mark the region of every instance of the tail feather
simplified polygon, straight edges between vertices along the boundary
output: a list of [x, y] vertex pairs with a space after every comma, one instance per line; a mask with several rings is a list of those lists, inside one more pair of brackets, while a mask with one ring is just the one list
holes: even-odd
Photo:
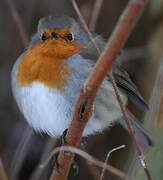
[[[154, 142], [148, 131], [142, 126], [140, 122], [138, 122], [136, 118], [129, 112], [128, 111], [128, 116], [130, 121], [135, 133], [137, 139], [140, 145], [143, 149], [147, 149], [150, 146], [154, 146]], [[123, 127], [128, 130], [128, 128], [124, 119], [125, 118], [121, 118], [120, 122]]]

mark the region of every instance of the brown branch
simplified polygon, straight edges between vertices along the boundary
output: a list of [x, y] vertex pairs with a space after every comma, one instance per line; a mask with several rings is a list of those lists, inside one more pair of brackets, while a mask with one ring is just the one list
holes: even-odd
[[7, 0], [9, 8], [10, 8], [11, 14], [14, 21], [17, 26], [18, 29], [23, 43], [25, 47], [27, 45], [28, 41], [28, 37], [26, 33], [25, 34], [25, 29], [24, 29], [22, 21], [13, 2], [13, 0]]
[[93, 6], [91, 11], [89, 12], [91, 12], [90, 16], [89, 20], [90, 18], [89, 23], [89, 25], [88, 26], [90, 30], [94, 31], [96, 27], [97, 21], [98, 18], [100, 13], [103, 2], [103, 0], [93, 0]]
[[99, 55], [101, 54], [99, 49], [96, 45], [95, 40], [93, 38], [92, 34], [91, 34], [87, 25], [82, 15], [81, 14], [79, 9], [75, 1], [76, 0], [72, 0], [72, 3], [77, 15], [79, 18], [80, 22], [82, 25], [84, 29], [88, 35], [88, 36], [91, 41], [91, 42], [94, 46]]
[[[124, 106], [118, 91], [118, 88], [116, 84], [113, 75], [112, 77], [112, 73], [109, 73], [109, 76], [111, 81], [116, 95], [120, 105], [122, 113], [123, 113], [126, 123], [129, 129], [129, 131], [134, 142], [134, 144], [136, 148], [137, 152], [139, 156], [139, 159], [143, 168], [144, 168], [144, 170], [149, 180], [150, 178], [151, 180], [151, 176], [145, 162], [143, 152], [142, 154], [141, 149], [134, 133], [134, 131], [130, 122], [128, 118], [127, 112], [125, 106]], [[80, 13], [79, 9], [76, 6], [75, 8], [76, 10], [78, 15], [80, 18], [82, 24], [84, 28], [87, 33], [89, 38], [90, 38], [92, 43], [95, 47], [95, 48], [99, 54], [100, 56], [100, 51], [98, 47], [96, 45], [95, 41], [94, 41], [92, 36], [86, 24], [83, 19], [81, 14]]]
[[144, 159], [144, 156], [142, 152], [138, 142], [135, 135], [134, 131], [130, 122], [128, 118], [127, 111], [126, 113], [126, 108], [124, 106], [120, 96], [118, 92], [118, 88], [116, 87], [116, 83], [112, 75], [112, 74], [111, 72], [109, 77], [111, 77], [112, 81], [111, 80], [114, 89], [115, 91], [115, 93], [119, 102], [121, 109], [122, 112], [127, 125], [134, 144], [142, 166], [143, 167], [147, 177], [148, 177], [148, 180], [152, 180], [152, 178], [148, 169], [146, 163]]
[[8, 178], [5, 171], [2, 161], [0, 159], [0, 180], [8, 180]]
[[[86, 152], [80, 149], [70, 146], [63, 146], [55, 148], [48, 158], [46, 162], [40, 166], [40, 168], [44, 168], [48, 163], [51, 158], [56, 154], [62, 151], [66, 151], [77, 154], [86, 160], [89, 164], [94, 165], [99, 167], [104, 168], [108, 171], [122, 178], [128, 180], [132, 178], [130, 178], [122, 172], [116, 168], [113, 167], [113, 166], [106, 164], [105, 163], [100, 161], [92, 156]], [[56, 179], [58, 180], [57, 177]]]
[[[146, 0], [131, 0], [128, 5], [121, 17], [108, 43], [107, 43], [105, 51], [101, 54], [99, 59], [96, 64], [84, 87], [81, 88], [80, 95], [77, 102], [74, 115], [66, 136], [66, 140], [67, 144], [73, 146], [78, 147], [83, 131], [90, 116], [90, 113], [92, 109], [93, 102], [97, 93], [98, 89], [108, 72], [110, 72], [112, 64], [118, 55], [123, 45], [127, 39], [133, 27], [137, 21], [140, 14], [145, 6]], [[67, 178], [68, 174], [74, 154], [67, 155], [62, 151], [59, 155], [58, 160], [62, 174], [62, 175], [58, 173], [54, 170], [52, 174], [51, 179], [52, 180], [56, 179], [63, 180]], [[151, 179], [149, 172], [145, 164], [141, 150], [139, 146], [135, 137], [134, 132], [130, 123], [124, 106], [118, 93], [118, 89], [113, 78], [111, 74], [110, 74], [118, 100], [119, 100], [122, 111], [125, 118], [135, 145], [143, 167], [144, 167], [146, 173], [149, 180]], [[72, 0], [75, 9], [78, 8], [74, 0]], [[81, 108], [84, 109], [84, 114], [80, 111]]]

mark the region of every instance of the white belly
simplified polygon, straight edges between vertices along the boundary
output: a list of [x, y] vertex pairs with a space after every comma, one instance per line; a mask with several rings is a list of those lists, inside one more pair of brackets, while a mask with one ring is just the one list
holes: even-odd
[[[42, 83], [34, 82], [31, 87], [24, 87], [20, 90], [17, 98], [16, 99], [20, 109], [23, 114], [28, 122], [35, 130], [48, 133], [51, 136], [57, 137], [61, 135], [66, 128], [68, 128], [70, 123], [72, 119], [75, 106], [74, 99], [78, 98], [78, 94], [74, 94], [74, 98], [72, 101], [64, 94], [64, 90], [63, 92], [56, 89], [50, 89], [41, 84]], [[93, 114], [91, 118], [88, 122], [83, 135], [93, 134], [97, 132], [103, 132], [101, 131], [109, 126], [116, 120], [121, 116], [121, 112], [115, 96], [113, 91], [109, 92], [108, 88], [108, 93], [100, 94], [103, 92], [100, 92], [95, 102]], [[110, 93], [109, 96], [106, 94]]]
[[62, 92], [56, 89], [50, 89], [46, 87], [42, 84], [37, 82], [34, 82], [31, 87], [23, 87], [19, 92], [19, 96], [17, 99], [18, 104], [21, 110], [29, 124], [34, 128], [39, 131], [43, 131], [48, 133], [50, 135], [54, 136], [58, 136], [69, 126], [70, 120], [72, 117], [74, 106], [67, 98], [64, 94], [64, 92]]

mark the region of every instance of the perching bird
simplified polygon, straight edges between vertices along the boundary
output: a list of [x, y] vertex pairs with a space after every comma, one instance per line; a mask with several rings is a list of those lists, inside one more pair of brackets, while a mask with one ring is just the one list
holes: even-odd
[[[60, 17], [55, 17], [52, 16], [43, 18], [39, 21], [37, 33], [34, 36], [26, 49], [15, 62], [12, 72], [12, 91], [20, 110], [31, 127], [38, 131], [47, 133], [53, 137], [57, 137], [61, 136], [64, 130], [68, 128], [73, 116], [75, 105], [80, 92], [81, 87], [89, 75], [98, 57], [95, 49], [91, 44], [87, 35], [81, 27], [76, 23], [74, 19], [66, 16]], [[101, 132], [116, 122], [120, 122], [124, 127], [125, 124], [121, 110], [114, 91], [108, 77], [106, 77], [99, 90], [94, 103], [93, 113], [84, 130], [83, 135], [84, 136]], [[127, 105], [128, 99], [129, 99], [139, 107], [142, 109], [149, 109], [146, 103], [127, 73], [121, 68], [117, 61], [112, 67], [112, 71], [118, 87], [119, 87], [119, 91], [124, 104]], [[145, 129], [139, 124], [135, 120], [131, 114], [129, 114], [130, 120], [134, 129], [137, 138], [142, 147], [146, 148], [147, 147], [153, 145], [153, 141]], [[103, 49], [105, 43], [101, 37], [97, 36], [96, 35], [95, 40], [100, 49]]]

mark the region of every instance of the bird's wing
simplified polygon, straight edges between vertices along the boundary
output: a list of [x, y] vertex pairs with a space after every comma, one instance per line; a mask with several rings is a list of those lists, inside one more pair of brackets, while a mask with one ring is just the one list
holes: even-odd
[[[121, 90], [127, 94], [129, 99], [140, 108], [140, 109], [145, 110], [149, 109], [147, 104], [146, 102], [139, 92], [137, 88], [130, 78], [128, 74], [120, 65], [121, 64], [120, 57], [119, 60], [114, 63], [112, 69], [113, 75], [115, 79], [117, 85]], [[80, 53], [84, 58], [93, 60], [95, 63], [99, 56], [91, 42], [90, 41], [87, 45]], [[94, 39], [97, 45], [101, 51], [103, 50], [106, 43], [104, 39], [100, 36], [96, 36], [96, 34], [94, 34]]]
[[[127, 111], [128, 117], [133, 128], [137, 139], [139, 143], [143, 149], [147, 149], [150, 146], [154, 146], [154, 141], [147, 130], [143, 127], [143, 126], [135, 117], [128, 109]], [[121, 117], [120, 119], [119, 117], [119, 121], [122, 126], [128, 131], [129, 131], [125, 121], [124, 118], [125, 117]]]
[[139, 92], [137, 88], [133, 82], [131, 80], [128, 74], [123, 68], [116, 64], [114, 64], [112, 69], [113, 73], [113, 75], [115, 79], [117, 86], [125, 92], [128, 96], [131, 101], [140, 108], [140, 109], [145, 110], [149, 109], [148, 105], [144, 99]]
[[[97, 51], [92, 43], [90, 41], [88, 42], [87, 42], [85, 47], [79, 52], [80, 55], [86, 59], [90, 59], [94, 61], [95, 62], [96, 62], [99, 56], [99, 53], [98, 55]], [[104, 48], [106, 43], [104, 39], [100, 36], [95, 34], [94, 32], [93, 34], [94, 40], [97, 46], [101, 52], [102, 52], [102, 51]]]

